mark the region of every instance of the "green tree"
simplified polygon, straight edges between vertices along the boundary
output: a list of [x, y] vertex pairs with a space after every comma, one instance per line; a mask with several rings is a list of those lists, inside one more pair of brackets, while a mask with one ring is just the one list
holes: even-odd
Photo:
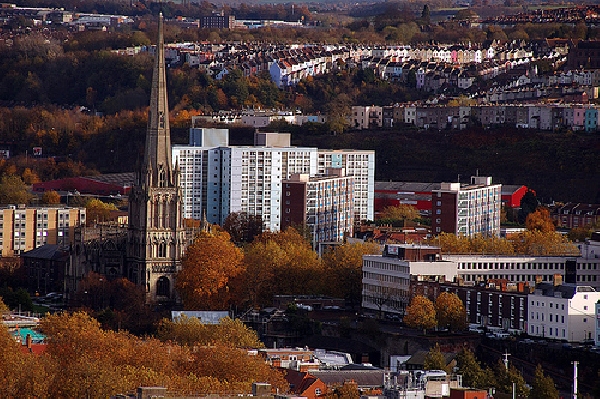
[[428, 5], [426, 3], [423, 7], [421, 15], [421, 20], [423, 24], [428, 25], [430, 24], [430, 10]]
[[513, 383], [515, 383], [517, 395], [527, 397], [529, 394], [529, 390], [521, 373], [512, 365], [509, 366], [508, 371], [503, 363], [499, 361], [496, 366], [494, 372], [495, 378], [496, 376], [495, 386], [500, 392], [507, 393], [512, 393], [513, 387]]
[[559, 398], [559, 393], [552, 378], [544, 375], [542, 367], [539, 363], [536, 368], [534, 380], [530, 392], [529, 399], [555, 399]]
[[468, 387], [482, 389], [486, 389], [494, 385], [493, 380], [493, 372], [488, 368], [483, 368], [477, 360], [473, 352], [466, 348], [463, 348], [457, 355], [456, 361], [457, 359], [458, 374], [461, 374], [463, 379], [463, 386]]
[[429, 352], [425, 355], [423, 366], [425, 370], [443, 370], [449, 373], [451, 371], [445, 356], [441, 351], [440, 347], [437, 342], [434, 347], [430, 348]]
[[346, 93], [341, 93], [335, 97], [326, 107], [327, 115], [327, 122], [332, 132], [339, 133], [343, 133], [350, 125], [349, 119], [351, 115], [351, 99]]
[[406, 309], [406, 315], [404, 318], [404, 322], [408, 327], [422, 329], [426, 334], [426, 330], [435, 327], [436, 323], [436, 311], [433, 302], [427, 298], [421, 295], [416, 295], [411, 301], [409, 305]]
[[21, 178], [13, 174], [9, 175], [4, 175], [0, 180], [0, 204], [28, 204], [31, 198], [31, 194], [28, 192], [27, 187]]

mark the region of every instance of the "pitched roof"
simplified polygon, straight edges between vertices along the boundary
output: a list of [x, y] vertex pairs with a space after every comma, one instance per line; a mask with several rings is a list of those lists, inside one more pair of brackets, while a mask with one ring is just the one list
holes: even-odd
[[53, 244], [46, 244], [32, 250], [26, 252], [21, 255], [26, 258], [51, 259], [59, 259], [63, 258], [68, 257], [68, 252], [62, 249], [59, 245]]
[[353, 381], [357, 384], [359, 388], [378, 388], [383, 386], [384, 380], [385, 370], [376, 369], [374, 370], [319, 370], [311, 371], [312, 374], [329, 386], [336, 385], [343, 385], [344, 382]]

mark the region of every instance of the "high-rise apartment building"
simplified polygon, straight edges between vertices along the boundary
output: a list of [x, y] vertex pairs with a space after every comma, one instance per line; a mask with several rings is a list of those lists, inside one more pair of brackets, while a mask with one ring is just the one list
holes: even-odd
[[472, 176], [470, 184], [452, 183], [441, 183], [440, 189], [432, 190], [432, 227], [435, 234], [445, 232], [465, 236], [481, 235], [486, 237], [499, 236], [500, 232], [501, 184], [492, 184], [492, 177], [486, 177]]
[[[309, 147], [291, 147], [289, 134], [257, 133], [254, 141], [261, 146], [228, 146], [224, 132], [213, 129], [203, 129], [202, 133], [195, 133], [200, 139], [189, 142], [195, 145], [173, 147], [173, 165], [177, 164], [181, 170], [181, 183], [185, 218], [201, 219], [205, 213], [208, 222], [222, 224], [230, 213], [235, 212], [261, 216], [266, 230], [277, 231], [282, 228], [282, 209], [283, 181], [288, 179], [294, 174], [306, 174], [312, 177], [324, 177], [331, 171], [339, 170], [344, 176], [354, 178], [354, 195], [353, 208], [354, 222], [373, 219], [374, 162], [374, 150], [321, 150]], [[217, 140], [222, 144], [213, 147]]]
[[13, 256], [39, 247], [45, 244], [63, 245], [67, 246], [73, 243], [75, 228], [85, 224], [86, 218], [86, 208], [40, 207], [10, 206], [0, 210], [0, 256]]
[[307, 174], [295, 174], [283, 182], [283, 189], [281, 221], [281, 228], [285, 229], [289, 226], [304, 226], [311, 236], [312, 243], [323, 242], [342, 241], [345, 236], [352, 236], [354, 221], [354, 178], [344, 176], [342, 169], [334, 169], [330, 175], [323, 177], [311, 177]]

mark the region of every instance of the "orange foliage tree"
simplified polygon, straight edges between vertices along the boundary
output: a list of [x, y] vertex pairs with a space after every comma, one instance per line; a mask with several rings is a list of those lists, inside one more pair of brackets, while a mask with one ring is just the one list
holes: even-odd
[[381, 254], [380, 246], [374, 243], [359, 243], [351, 244], [345, 243], [345, 244], [337, 246], [332, 250], [327, 252], [323, 255], [322, 260], [324, 271], [324, 280], [328, 282], [325, 288], [325, 293], [331, 296], [345, 299], [354, 306], [360, 305], [362, 294], [362, 255]]
[[178, 320], [172, 321], [164, 318], [159, 324], [157, 336], [161, 341], [168, 341], [175, 342], [181, 345], [194, 346], [199, 345], [203, 346], [210, 345], [222, 345], [240, 348], [261, 348], [265, 346], [259, 339], [256, 331], [249, 328], [238, 319], [223, 318], [218, 324], [203, 324], [198, 318], [181, 316]]
[[[139, 338], [125, 332], [106, 331], [101, 328], [98, 322], [85, 313], [78, 312], [70, 315], [65, 313], [46, 317], [42, 322], [42, 330], [47, 335], [48, 343], [45, 357], [51, 364], [42, 375], [48, 382], [45, 392], [34, 395], [38, 397], [107, 397], [120, 393], [127, 393], [141, 386], [162, 386], [181, 395], [232, 394], [250, 393], [252, 381], [264, 381], [272, 384], [275, 389], [288, 391], [282, 373], [269, 367], [261, 357], [248, 355], [248, 351], [220, 343], [215, 345], [190, 347], [164, 342], [150, 338]], [[29, 391], [19, 391], [19, 396]]]
[[244, 264], [245, 268], [244, 273], [236, 279], [236, 290], [239, 296], [238, 300], [240, 304], [261, 305], [270, 304], [274, 294], [316, 294], [322, 292], [322, 267], [317, 255], [306, 240], [295, 229], [289, 228], [287, 230], [276, 232], [264, 232], [245, 248]]
[[551, 232], [555, 231], [555, 225], [553, 221], [550, 216], [550, 213], [548, 209], [544, 207], [538, 207], [535, 211], [526, 216], [526, 226], [528, 230], [532, 231], [547, 232]]
[[410, 304], [406, 308], [406, 314], [404, 318], [404, 322], [408, 327], [423, 329], [424, 333], [428, 330], [436, 326], [436, 310], [432, 301], [425, 297], [417, 294], [411, 301]]
[[454, 293], [442, 292], [436, 299], [435, 304], [437, 323], [439, 327], [448, 328], [451, 330], [460, 330], [465, 328], [466, 324], [466, 313], [464, 305], [461, 299]]
[[242, 265], [243, 253], [230, 240], [230, 235], [223, 231], [217, 232], [211, 233], [201, 232], [187, 249], [182, 261], [182, 269], [177, 273], [176, 288], [181, 297], [186, 309], [195, 310], [209, 310], [222, 309], [224, 305], [223, 300], [228, 300], [229, 281], [243, 271]]

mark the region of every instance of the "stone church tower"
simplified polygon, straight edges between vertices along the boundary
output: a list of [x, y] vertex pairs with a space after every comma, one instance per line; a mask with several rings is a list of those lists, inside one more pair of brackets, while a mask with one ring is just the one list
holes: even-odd
[[143, 162], [136, 172], [134, 182], [129, 199], [129, 217], [127, 255], [128, 278], [136, 284], [145, 285], [148, 302], [175, 301], [174, 281], [175, 273], [181, 268], [181, 259], [185, 245], [185, 233], [182, 220], [182, 195], [180, 187], [180, 171], [177, 165], [173, 168], [171, 160], [171, 149], [168, 100], [166, 86], [166, 80], [163, 29], [162, 12], [159, 16], [158, 36], [152, 82], [152, 88]]

